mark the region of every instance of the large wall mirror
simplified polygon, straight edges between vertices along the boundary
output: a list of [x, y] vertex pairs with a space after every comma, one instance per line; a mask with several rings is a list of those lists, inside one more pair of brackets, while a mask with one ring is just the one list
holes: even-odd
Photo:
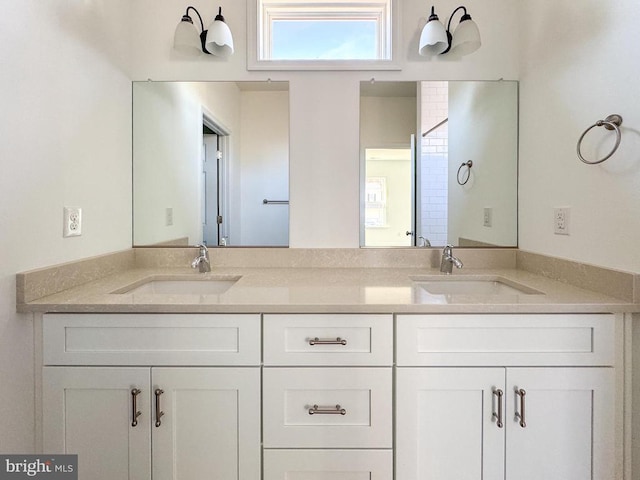
[[239, 246], [287, 246], [289, 234], [289, 82], [133, 82], [133, 246], [184, 246], [197, 244]]
[[467, 247], [517, 247], [518, 84], [514, 81], [423, 81], [419, 82], [362, 82], [360, 88], [360, 140], [361, 172], [360, 245], [368, 247], [421, 246], [442, 246], [448, 244]]

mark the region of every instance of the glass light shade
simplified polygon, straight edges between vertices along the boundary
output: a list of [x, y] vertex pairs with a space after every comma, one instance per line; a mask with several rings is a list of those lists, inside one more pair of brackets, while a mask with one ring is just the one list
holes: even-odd
[[202, 46], [199, 34], [193, 23], [183, 20], [177, 26], [174, 35], [174, 49], [184, 56], [195, 57], [202, 54]]
[[445, 29], [442, 23], [437, 20], [430, 20], [424, 27], [421, 34], [419, 46], [419, 54], [424, 56], [440, 54], [448, 48], [448, 41]]
[[479, 30], [476, 23], [473, 20], [469, 19], [467, 20], [461, 21], [454, 31], [453, 36], [451, 50], [455, 50], [458, 55], [467, 55], [479, 49], [481, 45], [481, 40]]
[[221, 20], [215, 20], [209, 27], [206, 39], [205, 48], [206, 46], [207, 51], [214, 55], [222, 57], [229, 57], [234, 51], [232, 34], [227, 24]]

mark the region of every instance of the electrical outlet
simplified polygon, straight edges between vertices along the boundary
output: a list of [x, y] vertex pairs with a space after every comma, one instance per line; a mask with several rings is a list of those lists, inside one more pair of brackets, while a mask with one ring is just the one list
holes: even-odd
[[80, 236], [82, 232], [81, 228], [82, 226], [82, 222], [81, 207], [64, 207], [63, 212], [63, 237]]
[[569, 227], [570, 207], [559, 207], [554, 209], [554, 233], [560, 235], [569, 235]]
[[492, 227], [492, 223], [493, 209], [490, 207], [486, 207], [484, 208], [483, 219], [483, 226], [488, 227]]
[[172, 226], [173, 224], [173, 208], [171, 207], [167, 207], [165, 213], [165, 222], [166, 226]]

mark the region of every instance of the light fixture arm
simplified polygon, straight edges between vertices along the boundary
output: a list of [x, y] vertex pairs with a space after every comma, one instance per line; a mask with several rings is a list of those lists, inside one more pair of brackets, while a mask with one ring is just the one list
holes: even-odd
[[193, 23], [189, 14], [189, 10], [193, 10], [199, 18], [201, 25], [201, 29], [200, 38], [202, 50], [205, 54], [211, 54], [206, 48], [206, 44], [207, 30], [205, 30], [203, 21], [201, 16], [196, 8], [192, 6], [188, 6], [185, 14], [183, 17], [183, 21], [189, 21]]
[[446, 50], [441, 53], [444, 54], [448, 52], [451, 48], [453, 36], [451, 32], [451, 23], [455, 15], [461, 8], [464, 12], [460, 20], [460, 22], [471, 19], [471, 16], [468, 14], [465, 6], [458, 6], [453, 12], [450, 16], [447, 25], [446, 33], [448, 41], [448, 46]]
[[195, 7], [191, 6], [188, 6], [185, 14], [182, 18], [187, 17], [190, 19], [189, 12], [190, 9], [194, 11], [198, 17], [200, 21], [201, 25], [201, 32], [204, 31], [204, 26], [203, 21], [201, 16]]

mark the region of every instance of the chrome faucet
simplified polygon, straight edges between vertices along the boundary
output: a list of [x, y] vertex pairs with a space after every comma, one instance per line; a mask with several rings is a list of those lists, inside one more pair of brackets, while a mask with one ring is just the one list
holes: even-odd
[[453, 255], [453, 245], [448, 245], [444, 247], [441, 260], [440, 272], [447, 274], [451, 274], [453, 266], [454, 264], [458, 268], [462, 268], [463, 264], [460, 260]]
[[421, 247], [430, 247], [432, 246], [430, 240], [423, 236], [419, 236], [418, 239], [422, 241], [417, 243], [422, 243], [417, 246]]
[[199, 253], [197, 257], [193, 260], [191, 264], [192, 268], [199, 268], [200, 273], [210, 272], [211, 270], [210, 261], [207, 247], [203, 244], [198, 245], [199, 249]]

